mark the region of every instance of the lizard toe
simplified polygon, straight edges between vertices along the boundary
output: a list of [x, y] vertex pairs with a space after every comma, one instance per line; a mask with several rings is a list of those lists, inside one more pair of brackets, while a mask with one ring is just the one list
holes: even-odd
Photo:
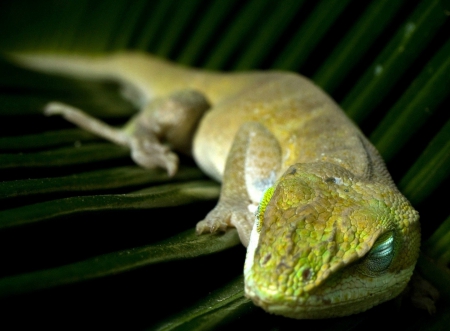
[[228, 228], [235, 227], [238, 231], [241, 240], [246, 247], [249, 240], [250, 234], [254, 219], [254, 215], [248, 211], [248, 209], [242, 206], [232, 206], [223, 203], [219, 203], [205, 218], [205, 219], [197, 223], [196, 230], [197, 234], [208, 233], [225, 232]]
[[224, 232], [231, 226], [229, 222], [230, 218], [230, 215], [226, 216], [224, 217], [226, 218], [218, 217], [215, 215], [210, 215], [212, 214], [214, 210], [208, 214], [205, 219], [197, 223], [196, 228], [197, 235], [198, 234], [209, 233]]

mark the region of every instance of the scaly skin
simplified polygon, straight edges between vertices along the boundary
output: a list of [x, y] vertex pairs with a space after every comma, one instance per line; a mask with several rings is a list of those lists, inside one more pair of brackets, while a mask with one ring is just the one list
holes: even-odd
[[[296, 318], [322, 318], [346, 315], [362, 311], [396, 296], [403, 290], [413, 271], [418, 252], [420, 232], [417, 214], [406, 199], [392, 186], [358, 178], [349, 172], [331, 163], [294, 164], [267, 194], [274, 194], [260, 208], [264, 209], [259, 218], [259, 239], [252, 238], [248, 251], [245, 269], [246, 294], [257, 304], [270, 312]], [[391, 263], [377, 271], [376, 262], [372, 263], [368, 254], [381, 234], [393, 238]], [[258, 241], [252, 246], [252, 240]]]
[[[177, 157], [161, 142], [166, 141], [174, 148], [189, 153], [191, 147], [196, 162], [207, 174], [223, 183], [219, 203], [197, 226], [198, 233], [219, 231], [235, 226], [244, 245], [248, 247], [244, 270], [246, 295], [268, 312], [295, 318], [326, 318], [357, 313], [396, 296], [404, 289], [413, 271], [419, 252], [420, 231], [417, 213], [394, 185], [377, 151], [331, 99], [311, 82], [298, 74], [278, 72], [226, 74], [205, 72], [181, 68], [141, 53], [123, 53], [105, 57], [85, 57], [50, 55], [14, 55], [13, 60], [29, 67], [91, 78], [113, 78], [124, 84], [126, 95], [143, 109], [123, 130], [112, 129], [78, 110], [64, 105], [52, 103], [46, 109], [47, 114], [59, 114], [80, 126], [113, 141], [131, 147], [133, 160], [145, 167], [163, 166], [171, 175], [177, 171]], [[212, 108], [203, 115], [210, 103]]]

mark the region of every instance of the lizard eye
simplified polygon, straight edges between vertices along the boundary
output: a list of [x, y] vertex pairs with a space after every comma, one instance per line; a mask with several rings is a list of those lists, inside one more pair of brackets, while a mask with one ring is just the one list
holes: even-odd
[[367, 255], [363, 262], [364, 269], [363, 273], [370, 275], [375, 275], [387, 270], [391, 263], [394, 255], [395, 242], [394, 239], [394, 232], [387, 232], [379, 237], [374, 244], [372, 249]]

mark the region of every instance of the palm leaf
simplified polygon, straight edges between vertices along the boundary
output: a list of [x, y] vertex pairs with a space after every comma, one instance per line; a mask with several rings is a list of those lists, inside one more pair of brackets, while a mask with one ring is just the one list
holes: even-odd
[[242, 272], [245, 250], [240, 246], [235, 231], [213, 236], [195, 236], [193, 227], [213, 206], [218, 196], [219, 185], [205, 178], [191, 160], [183, 159], [180, 173], [171, 180], [160, 170], [145, 171], [132, 164], [127, 151], [77, 129], [61, 119], [42, 117], [42, 105], [55, 99], [75, 105], [113, 124], [121, 124], [136, 110], [119, 96], [117, 85], [110, 82], [89, 82], [36, 73], [15, 67], [5, 61], [0, 62], [0, 220], [1, 269], [0, 274], [0, 296], [3, 323], [14, 321], [16, 327], [42, 325], [57, 329], [78, 326], [121, 327], [125, 329], [202, 330], [251, 327], [263, 330], [301, 328], [320, 330], [361, 330], [371, 327], [386, 328], [386, 320], [400, 323], [405, 330], [443, 329], [448, 323], [450, 240], [449, 210], [441, 201], [449, 184], [450, 86], [450, 43], [449, 2], [435, 0], [310, 1], [274, 0], [225, 1], [219, 0], [158, 0], [114, 1], [98, 0], [40, 1], [22, 0], [0, 4], [0, 51], [40, 50], [91, 52], [108, 52], [123, 49], [136, 49], [150, 52], [183, 64], [211, 69], [234, 70], [275, 68], [297, 71], [311, 77], [335, 98], [375, 144], [385, 158], [395, 181], [420, 212], [424, 246], [418, 266], [429, 280], [439, 288], [443, 297], [433, 317], [404, 303], [400, 308], [388, 302], [359, 315], [325, 321], [295, 321], [266, 314], [243, 297]]

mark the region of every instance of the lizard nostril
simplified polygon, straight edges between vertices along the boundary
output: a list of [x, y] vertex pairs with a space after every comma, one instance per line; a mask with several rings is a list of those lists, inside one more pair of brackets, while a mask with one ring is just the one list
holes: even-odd
[[309, 280], [311, 278], [312, 272], [311, 274], [311, 269], [309, 268], [307, 268], [302, 271], [302, 279], [305, 281]]

